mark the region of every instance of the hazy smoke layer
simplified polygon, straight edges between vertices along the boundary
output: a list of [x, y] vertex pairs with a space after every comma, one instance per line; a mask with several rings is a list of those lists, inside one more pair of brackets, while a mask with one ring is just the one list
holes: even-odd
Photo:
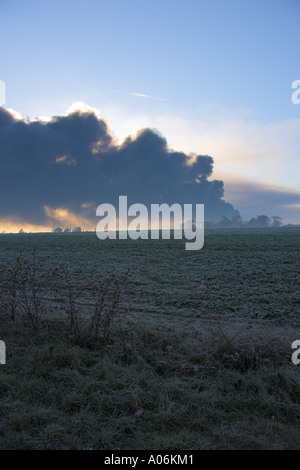
[[168, 149], [166, 140], [157, 131], [147, 128], [142, 130], [134, 137], [129, 137], [120, 145], [115, 142], [105, 121], [99, 118], [92, 112], [75, 112], [69, 115], [54, 117], [50, 122], [17, 120], [6, 108], [0, 107], [0, 150], [1, 154], [0, 169], [0, 217], [16, 216], [33, 224], [44, 224], [47, 220], [45, 206], [52, 208], [62, 208], [89, 217], [95, 218], [95, 207], [104, 202], [116, 204], [120, 195], [127, 195], [129, 204], [137, 202], [148, 205], [152, 203], [205, 203], [205, 220], [215, 220], [224, 215], [231, 217], [237, 213], [233, 206], [222, 199], [224, 192], [223, 182], [218, 180], [208, 180], [213, 170], [213, 159], [209, 156], [196, 156], [193, 165], [188, 155]]

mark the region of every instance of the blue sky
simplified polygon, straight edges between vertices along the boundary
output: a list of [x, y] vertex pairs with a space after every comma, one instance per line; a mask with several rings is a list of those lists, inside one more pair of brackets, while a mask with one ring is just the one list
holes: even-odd
[[[187, 152], [212, 155], [215, 162], [214, 176], [225, 181], [225, 198], [239, 208], [244, 218], [264, 213], [283, 215], [288, 222], [300, 221], [299, 175], [300, 171], [300, 106], [292, 103], [292, 82], [300, 79], [299, 55], [300, 33], [300, 0], [84, 0], [0, 0], [1, 77], [6, 85], [6, 107], [33, 118], [63, 114], [75, 102], [81, 102], [97, 109], [101, 117], [107, 120], [116, 136], [121, 140], [127, 135], [147, 126], [157, 128], [167, 139], [170, 147]], [[263, 193], [275, 195], [264, 199]], [[285, 194], [280, 205], [280, 192]], [[286, 198], [286, 193], [291, 193], [291, 198]]]

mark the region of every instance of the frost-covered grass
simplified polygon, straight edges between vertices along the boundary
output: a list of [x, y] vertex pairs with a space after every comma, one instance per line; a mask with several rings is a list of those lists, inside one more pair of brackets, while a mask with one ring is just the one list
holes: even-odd
[[[213, 230], [205, 234], [205, 247], [198, 252], [186, 252], [182, 241], [100, 241], [92, 234], [7, 235], [1, 236], [1, 254], [8, 267], [21, 248], [25, 255], [30, 253], [35, 244], [41, 256], [51, 255], [41, 269], [68, 267], [72, 271], [79, 302], [84, 307], [83, 287], [92, 275], [99, 273], [106, 277], [114, 270], [118, 275], [130, 267], [130, 278], [126, 294], [121, 300], [127, 311], [116, 314], [108, 338], [88, 347], [77, 343], [68, 336], [62, 305], [53, 313], [46, 309], [43, 313], [39, 331], [34, 332], [19, 319], [12, 321], [1, 311], [0, 337], [7, 345], [7, 365], [0, 365], [0, 449], [161, 449], [174, 450], [211, 449], [300, 449], [300, 367], [291, 363], [292, 341], [300, 338], [299, 317], [299, 230], [287, 229], [253, 230]], [[45, 306], [57, 303], [61, 300], [50, 296]], [[138, 408], [144, 409], [140, 418], [133, 417]]]

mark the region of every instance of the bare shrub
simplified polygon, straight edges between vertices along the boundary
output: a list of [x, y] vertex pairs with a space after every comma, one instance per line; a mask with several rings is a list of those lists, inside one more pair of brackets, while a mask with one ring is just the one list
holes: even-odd
[[95, 345], [99, 339], [108, 339], [111, 329], [111, 325], [119, 310], [121, 296], [124, 292], [130, 270], [124, 274], [116, 277], [115, 272], [104, 278], [99, 275], [90, 278], [80, 270], [76, 275], [65, 268], [48, 269], [46, 262], [37, 256], [36, 247], [27, 259], [21, 252], [14, 261], [11, 267], [7, 267], [5, 261], [0, 262], [0, 304], [2, 316], [14, 321], [18, 318], [36, 332], [41, 330], [43, 315], [47, 321], [46, 313], [52, 311], [54, 297], [61, 299], [57, 302], [62, 315], [63, 324], [66, 328], [67, 337], [82, 345], [88, 346]]
[[0, 290], [1, 288], [0, 301], [2, 312], [7, 312], [11, 320], [14, 321], [19, 318], [25, 321], [34, 331], [38, 331], [40, 327], [42, 312], [45, 301], [53, 283], [55, 275], [55, 272], [45, 272], [42, 268], [43, 260], [37, 256], [36, 248], [34, 247], [30, 258], [26, 258], [21, 252], [17, 257], [11, 267], [7, 267], [2, 259], [0, 267]]
[[122, 295], [124, 294], [129, 274], [129, 270], [124, 274], [118, 277], [113, 273], [104, 278], [100, 275], [90, 278], [89, 282], [76, 287], [74, 277], [69, 270], [63, 270], [61, 287], [63, 311], [67, 314], [67, 335], [81, 345], [89, 346], [93, 346], [101, 339], [108, 339], [111, 329], [111, 325], [119, 310]]
[[89, 338], [93, 341], [97, 341], [101, 332], [102, 335], [106, 340], [109, 336], [112, 322], [116, 315], [120, 303], [120, 299], [126, 285], [129, 273], [129, 270], [119, 278], [113, 273], [105, 279], [101, 279], [96, 280], [91, 287], [93, 300], [92, 299], [93, 313], [90, 320], [89, 331]]
[[68, 330], [67, 332], [69, 336], [79, 337], [80, 335], [79, 307], [76, 295], [76, 291], [71, 278], [70, 271], [64, 269], [62, 273], [64, 278], [63, 291], [63, 295], [62, 300], [65, 307], [65, 313], [67, 314]]
[[289, 350], [287, 350], [286, 344], [290, 345], [290, 341], [282, 337], [282, 330], [277, 331], [275, 326], [269, 332], [266, 326], [262, 332], [260, 325], [255, 328], [246, 329], [241, 325], [237, 324], [236, 326], [230, 324], [230, 330], [227, 332], [225, 328], [218, 325], [213, 333], [214, 337], [214, 349], [210, 352], [216, 362], [225, 367], [244, 372], [248, 370], [256, 370], [267, 364], [279, 365], [288, 359]]

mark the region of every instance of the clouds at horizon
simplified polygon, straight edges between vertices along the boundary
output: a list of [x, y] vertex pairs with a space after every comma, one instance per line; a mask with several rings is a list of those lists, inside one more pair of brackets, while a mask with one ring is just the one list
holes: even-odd
[[205, 218], [209, 220], [219, 220], [223, 215], [233, 217], [237, 212], [231, 204], [224, 201], [224, 181], [211, 179], [213, 168], [213, 158], [207, 155], [196, 155], [192, 161], [190, 156], [183, 152], [177, 152], [169, 149], [166, 139], [157, 131], [149, 128], [142, 129], [134, 136], [128, 136], [120, 145], [114, 138], [106, 121], [98, 117], [95, 111], [85, 108], [84, 112], [73, 110], [68, 115], [57, 116], [45, 121], [38, 120], [32, 121], [17, 118], [12, 111], [0, 107], [0, 140], [1, 162], [0, 173], [1, 195], [0, 216], [5, 221], [16, 220], [39, 226], [50, 225], [58, 221], [62, 223], [61, 216], [67, 218], [71, 213], [73, 218], [87, 222], [95, 219], [95, 207], [105, 201], [117, 205], [119, 195], [127, 195], [129, 204], [139, 202], [148, 206], [153, 203], [205, 203]]
[[258, 183], [243, 179], [230, 179], [226, 181], [226, 194], [229, 200], [234, 202], [246, 221], [255, 216], [265, 214], [269, 216], [283, 216], [285, 223], [295, 223], [299, 224], [300, 220], [300, 191], [285, 188], [277, 186]]

